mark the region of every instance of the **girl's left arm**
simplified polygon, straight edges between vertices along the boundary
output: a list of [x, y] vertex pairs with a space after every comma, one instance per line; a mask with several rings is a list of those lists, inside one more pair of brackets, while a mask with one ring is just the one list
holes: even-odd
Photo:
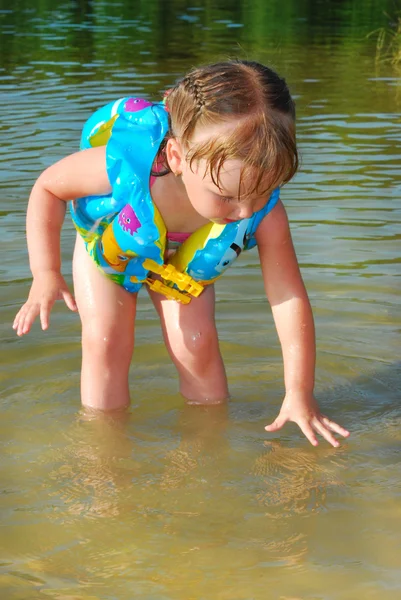
[[316, 433], [321, 435], [335, 447], [340, 446], [332, 432], [348, 437], [350, 432], [321, 414], [314, 395], [315, 361], [316, 355], [314, 322], [311, 307], [299, 268], [292, 241], [286, 212], [281, 202], [263, 220], [257, 230], [256, 235], [266, 294], [271, 306], [274, 319], [282, 350], [284, 366], [285, 396], [279, 415], [274, 422], [265, 428], [268, 432], [278, 431], [288, 421], [296, 422], [306, 437], [315, 447], [318, 443]]

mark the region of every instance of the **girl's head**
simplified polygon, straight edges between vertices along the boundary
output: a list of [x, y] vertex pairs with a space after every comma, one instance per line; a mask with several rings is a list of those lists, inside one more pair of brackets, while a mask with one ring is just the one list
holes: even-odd
[[285, 81], [269, 68], [256, 62], [235, 60], [213, 64], [191, 70], [169, 93], [166, 102], [170, 117], [170, 136], [166, 148], [167, 159], [172, 170], [182, 174], [182, 179], [191, 201], [191, 183], [195, 186], [194, 176], [208, 186], [207, 190], [239, 202], [258, 198], [266, 204], [269, 191], [289, 181], [297, 171], [298, 161], [295, 136], [295, 106]]

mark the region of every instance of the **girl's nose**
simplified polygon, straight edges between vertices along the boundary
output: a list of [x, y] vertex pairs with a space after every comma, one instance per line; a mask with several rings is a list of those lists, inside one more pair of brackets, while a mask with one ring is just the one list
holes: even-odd
[[251, 206], [248, 204], [241, 204], [238, 209], [238, 219], [242, 219], [249, 218], [253, 215], [253, 211]]

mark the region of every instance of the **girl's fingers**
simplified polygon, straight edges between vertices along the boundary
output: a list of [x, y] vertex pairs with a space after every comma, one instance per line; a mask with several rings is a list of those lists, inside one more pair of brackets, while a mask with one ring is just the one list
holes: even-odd
[[30, 316], [33, 309], [33, 307], [29, 306], [27, 306], [22, 308], [20, 312], [20, 317], [18, 322], [17, 335], [19, 336], [23, 335], [29, 331], [32, 320]]
[[54, 299], [51, 299], [46, 301], [42, 301], [40, 308], [40, 319], [42, 330], [47, 330], [49, 325], [49, 318], [52, 307], [54, 303]]
[[69, 291], [70, 290], [62, 290], [62, 296], [68, 308], [73, 311], [78, 311], [77, 306], [75, 300], [73, 296]]
[[21, 323], [25, 318], [26, 315], [30, 308], [30, 305], [26, 302], [20, 309], [17, 314], [14, 321], [13, 326], [14, 329], [17, 329]]
[[318, 445], [318, 441], [312, 427], [308, 421], [300, 421], [302, 422], [298, 422], [298, 425], [305, 436], [313, 446], [317, 446]]
[[16, 315], [12, 326], [14, 330], [18, 329], [18, 326], [23, 314], [24, 307], [23, 307], [18, 311], [17, 315]]
[[325, 426], [335, 432], [344, 437], [348, 437], [350, 434], [350, 432], [341, 426], [334, 422], [329, 420], [327, 417], [323, 417], [322, 422]]
[[24, 305], [19, 312], [17, 316], [16, 323], [16, 327], [17, 335], [19, 336], [23, 335], [24, 331], [24, 327], [26, 316], [28, 312], [28, 308]]
[[19, 313], [16, 318], [14, 323], [13, 328], [16, 332], [16, 333], [19, 337], [21, 335], [20, 330], [22, 319], [22, 317], [20, 313]]
[[22, 333], [25, 334], [29, 332], [33, 323], [38, 315], [40, 311], [39, 305], [38, 304], [34, 304], [29, 307], [24, 320], [23, 329]]
[[274, 432], [279, 430], [280, 429], [284, 426], [288, 419], [283, 416], [279, 414], [278, 416], [273, 423], [269, 424], [270, 425], [265, 426], [265, 430], [269, 432]]
[[16, 315], [13, 325], [13, 329], [16, 330], [17, 335], [21, 336], [29, 332], [33, 323], [36, 318], [41, 312], [42, 308], [36, 303], [32, 304], [25, 304]]
[[340, 445], [339, 443], [329, 429], [326, 428], [321, 422], [316, 419], [315, 423], [314, 424], [315, 430], [328, 442], [334, 447], [339, 447]]
[[[44, 330], [48, 329], [50, 313], [54, 303], [55, 297], [51, 297], [44, 300], [43, 299], [39, 302], [25, 303], [18, 312], [13, 323], [13, 328], [19, 337], [29, 332], [34, 321], [39, 314], [42, 329]], [[77, 306], [73, 297], [69, 290], [60, 290], [59, 295], [63, 299], [70, 310], [77, 311]]]
[[[36, 309], [36, 305], [32, 305], [28, 303], [25, 303], [18, 312], [14, 320], [13, 325], [13, 329], [16, 330], [17, 335], [20, 336], [29, 331], [30, 326], [31, 322], [30, 323], [31, 318], [30, 316], [32, 311]], [[37, 313], [33, 318], [34, 319]]]
[[350, 435], [349, 431], [322, 415], [318, 413], [308, 418], [300, 415], [294, 416], [296, 418], [290, 418], [283, 413], [278, 415], [275, 421], [265, 427], [265, 430], [269, 432], [273, 432], [277, 431], [283, 427], [287, 421], [294, 421], [299, 427], [310, 443], [314, 446], [318, 446], [318, 440], [316, 436], [316, 433], [320, 434], [329, 444], [336, 448], [340, 446], [340, 444], [333, 434], [333, 432], [346, 437]]

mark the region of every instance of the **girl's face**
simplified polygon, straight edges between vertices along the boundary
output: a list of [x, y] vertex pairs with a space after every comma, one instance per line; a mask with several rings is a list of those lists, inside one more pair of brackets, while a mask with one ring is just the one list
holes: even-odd
[[[170, 166], [173, 171], [181, 174], [181, 180], [185, 188], [189, 201], [198, 214], [207, 219], [219, 224], [223, 224], [251, 217], [256, 212], [265, 206], [269, 198], [269, 193], [259, 196], [255, 194], [251, 195], [247, 192], [253, 188], [253, 182], [250, 178], [241, 182], [241, 175], [243, 164], [241, 160], [227, 160], [220, 171], [219, 178], [220, 187], [214, 183], [208, 170], [206, 160], [202, 159], [190, 165], [178, 140], [173, 139], [168, 141], [167, 154]], [[215, 126], [212, 133], [208, 129], [194, 135], [193, 143], [203, 142], [210, 135], [216, 136]], [[235, 126], [235, 124], [230, 123], [220, 126], [222, 134], [227, 133], [227, 128]]]
[[223, 224], [249, 218], [266, 204], [268, 196], [259, 197], [247, 195], [246, 185], [242, 184], [240, 189], [240, 179], [243, 166], [242, 162], [238, 160], [227, 160], [220, 171], [219, 180], [220, 187], [213, 183], [212, 179], [206, 168], [206, 161], [204, 159], [191, 166], [185, 161], [181, 176], [184, 185], [190, 202], [195, 210], [203, 217], [216, 223]]

